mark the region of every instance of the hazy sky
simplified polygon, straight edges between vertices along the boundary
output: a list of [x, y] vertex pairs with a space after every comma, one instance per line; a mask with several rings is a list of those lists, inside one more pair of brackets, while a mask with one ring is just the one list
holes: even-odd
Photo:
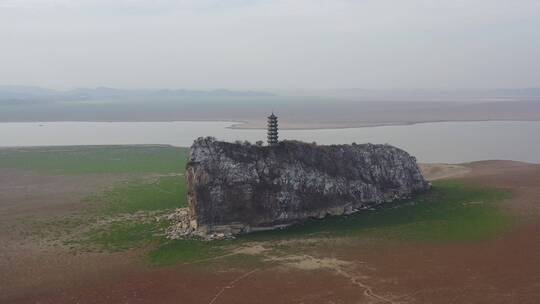
[[87, 86], [197, 88], [228, 88], [235, 89], [258, 88], [355, 88], [380, 89], [445, 88], [508, 88], [540, 86], [540, 0], [532, 0], [275, 0], [186, 0], [0, 0], [0, 84], [21, 84], [60, 88]]

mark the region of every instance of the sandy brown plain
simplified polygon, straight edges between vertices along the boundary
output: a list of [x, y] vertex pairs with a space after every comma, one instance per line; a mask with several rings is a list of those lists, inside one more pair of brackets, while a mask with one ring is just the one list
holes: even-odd
[[[390, 241], [374, 239], [357, 239], [293, 240], [271, 245], [295, 247], [294, 252], [278, 253], [265, 242], [249, 243], [224, 256], [205, 261], [160, 267], [148, 265], [139, 259], [137, 250], [117, 253], [97, 253], [73, 252], [57, 244], [43, 244], [28, 236], [21, 212], [45, 217], [52, 212], [71, 212], [86, 193], [105, 187], [108, 181], [98, 176], [87, 176], [82, 189], [77, 183], [58, 182], [52, 192], [49, 178], [44, 180], [32, 173], [2, 172], [1, 220], [3, 224], [0, 238], [2, 242], [0, 286], [0, 302], [5, 303], [280, 303], [540, 303], [540, 297], [540, 170], [540, 166], [510, 161], [485, 161], [459, 166], [449, 165], [423, 166], [423, 170], [432, 178], [457, 178], [469, 184], [499, 188], [511, 191], [513, 196], [502, 203], [506, 211], [520, 219], [512, 230], [496, 238], [480, 241], [441, 243]], [[20, 207], [13, 203], [15, 199], [25, 201]], [[21, 187], [30, 187], [21, 194]], [[258, 257], [256, 262], [249, 257]]]

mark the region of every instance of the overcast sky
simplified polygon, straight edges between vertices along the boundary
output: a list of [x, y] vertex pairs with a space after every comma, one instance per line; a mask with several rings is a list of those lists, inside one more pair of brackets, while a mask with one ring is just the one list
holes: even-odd
[[0, 0], [0, 84], [35, 85], [62, 89], [85, 86], [107, 86], [129, 88], [218, 88], [241, 89], [278, 88], [291, 89], [299, 88], [314, 89], [339, 88], [390, 89], [516, 88], [540, 86], [540, 0], [532, 0], [275, 0], [185, 0]]

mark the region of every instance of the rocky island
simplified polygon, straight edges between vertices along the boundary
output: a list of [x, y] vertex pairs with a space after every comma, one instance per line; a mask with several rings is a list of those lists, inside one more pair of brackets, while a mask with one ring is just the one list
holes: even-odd
[[186, 172], [188, 211], [179, 211], [176, 217], [177, 223], [172, 227], [173, 235], [197, 235], [205, 237], [213, 235], [231, 235], [280, 228], [312, 218], [323, 218], [329, 215], [350, 214], [362, 209], [406, 198], [429, 189], [429, 184], [422, 175], [414, 158], [401, 149], [388, 145], [361, 144], [324, 146], [294, 141], [284, 141], [268, 146], [222, 142], [209, 137], [197, 139], [191, 147]]

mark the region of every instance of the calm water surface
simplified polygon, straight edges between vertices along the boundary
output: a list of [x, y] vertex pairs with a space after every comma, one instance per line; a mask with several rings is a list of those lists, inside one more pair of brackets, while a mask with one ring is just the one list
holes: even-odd
[[[363, 128], [308, 130], [281, 130], [280, 139], [295, 139], [322, 144], [361, 143], [387, 143], [403, 148], [423, 162], [439, 162], [456, 163], [490, 159], [506, 159], [540, 163], [540, 122], [455, 122], [427, 123], [403, 126], [387, 126]], [[121, 144], [168, 144], [178, 146], [190, 146], [195, 138], [202, 136], [213, 136], [226, 141], [242, 140], [257, 141], [265, 138], [266, 130], [252, 130], [230, 129], [232, 122], [184, 122], [57, 122], [35, 123], [0, 123], [0, 146], [100, 145]]]

